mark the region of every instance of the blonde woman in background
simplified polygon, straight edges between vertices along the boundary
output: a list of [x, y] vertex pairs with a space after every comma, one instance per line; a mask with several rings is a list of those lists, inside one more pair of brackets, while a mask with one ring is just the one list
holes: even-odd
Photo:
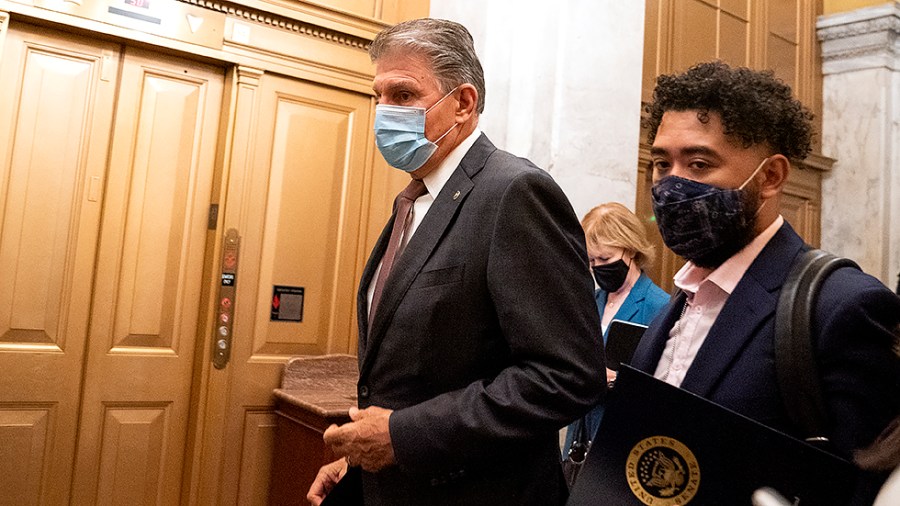
[[[585, 215], [581, 222], [585, 235], [590, 267], [599, 288], [595, 292], [595, 298], [601, 319], [602, 333], [602, 342], [598, 339], [598, 346], [605, 346], [610, 322], [614, 319], [648, 325], [670, 299], [669, 294], [653, 283], [643, 270], [653, 259], [655, 251], [646, 234], [646, 230], [636, 215], [622, 204], [614, 202], [597, 205]], [[592, 440], [602, 418], [604, 408], [601, 400], [584, 418], [587, 437]], [[564, 459], [571, 447], [582, 420], [578, 420], [568, 426], [563, 451]], [[612, 381], [615, 377], [615, 372], [607, 369], [607, 380]]]

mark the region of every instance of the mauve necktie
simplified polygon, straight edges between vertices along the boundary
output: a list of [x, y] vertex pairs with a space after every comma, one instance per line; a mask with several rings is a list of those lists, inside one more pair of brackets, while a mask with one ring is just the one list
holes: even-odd
[[382, 259], [382, 266], [376, 281], [369, 312], [369, 324], [371, 324], [386, 281], [401, 248], [401, 240], [410, 222], [412, 205], [417, 198], [426, 194], [427, 190], [423, 182], [417, 179], [412, 179], [405, 189], [398, 195], [395, 201], [396, 209], [396, 215], [387, 249]]

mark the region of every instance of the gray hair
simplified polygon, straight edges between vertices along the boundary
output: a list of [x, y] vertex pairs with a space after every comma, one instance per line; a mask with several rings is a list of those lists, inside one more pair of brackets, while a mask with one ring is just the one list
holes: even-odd
[[476, 88], [478, 95], [477, 113], [482, 113], [484, 109], [485, 97], [484, 73], [475, 51], [473, 37], [463, 25], [449, 20], [423, 18], [403, 22], [386, 29], [378, 34], [369, 48], [369, 55], [373, 62], [397, 49], [404, 49], [425, 57], [429, 64], [444, 94], [448, 93], [462, 84], [471, 84]]

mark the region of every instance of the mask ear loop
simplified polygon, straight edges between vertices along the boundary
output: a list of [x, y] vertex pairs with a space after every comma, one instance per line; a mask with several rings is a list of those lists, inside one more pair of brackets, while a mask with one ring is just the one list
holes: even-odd
[[[439, 104], [445, 99], [456, 91], [461, 85], [459, 85], [453, 89], [445, 95], [434, 104], [425, 111], [426, 116], [428, 112], [434, 108]], [[436, 140], [432, 142], [436, 145], [454, 129], [458, 126], [458, 123], [454, 123], [454, 125], [452, 126]]]
[[434, 104], [432, 106], [425, 110], [425, 114], [428, 114], [427, 113], [438, 105], [449, 96], [455, 92], [461, 85], [458, 85], [449, 92], [446, 94]]
[[738, 188], [738, 190], [743, 190], [746, 185], [756, 176], [764, 165], [771, 157], [767, 157], [762, 160], [758, 166], [754, 171]]
[[432, 143], [437, 144], [453, 130], [458, 126], [458, 123], [454, 123], [448, 130]]
[[[754, 171], [742, 185], [737, 190], [743, 190], [746, 185], [756, 176], [764, 165], [771, 157], [766, 157], [758, 166]], [[767, 202], [764, 200], [757, 209], [754, 215], [754, 219], [760, 214], [761, 210]]]

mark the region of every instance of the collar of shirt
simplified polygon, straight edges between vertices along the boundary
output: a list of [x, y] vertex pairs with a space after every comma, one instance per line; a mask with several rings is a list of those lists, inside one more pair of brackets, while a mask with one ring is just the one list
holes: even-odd
[[758, 235], [745, 247], [714, 270], [697, 266], [691, 262], [687, 262], [676, 274], [674, 278], [675, 286], [687, 292], [689, 298], [696, 294], [701, 285], [708, 281], [713, 283], [725, 292], [730, 295], [733, 291], [742, 277], [761, 251], [781, 227], [784, 223], [784, 219], [780, 214], [763, 232]]
[[473, 132], [467, 137], [455, 148], [451, 151], [438, 167], [423, 178], [423, 182], [428, 190], [428, 194], [433, 198], [438, 195], [455, 170], [481, 134], [480, 129], [476, 126]]
[[[476, 127], [474, 131], [452, 150], [436, 169], [432, 171], [422, 179], [429, 193], [418, 198], [413, 205], [411, 222], [404, 233], [402, 244], [406, 244], [418, 228], [437, 196], [450, 178], [457, 167], [479, 137], [482, 132]], [[382, 266], [380, 261], [367, 290], [367, 303], [370, 307], [376, 281]]]

